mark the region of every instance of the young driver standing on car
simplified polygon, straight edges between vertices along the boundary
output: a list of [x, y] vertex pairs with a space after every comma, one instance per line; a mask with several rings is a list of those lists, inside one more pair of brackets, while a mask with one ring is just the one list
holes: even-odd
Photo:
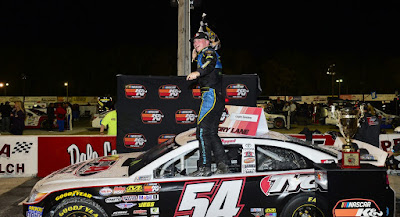
[[198, 79], [201, 88], [202, 96], [202, 101], [197, 121], [196, 136], [199, 141], [200, 157], [200, 162], [198, 165], [198, 170], [190, 174], [193, 176], [209, 176], [212, 174], [211, 169], [211, 150], [213, 151], [214, 157], [217, 163], [217, 170], [214, 174], [223, 174], [228, 172], [228, 168], [227, 164], [228, 159], [220, 138], [218, 135], [218, 127], [221, 116], [225, 106], [224, 98], [222, 95], [222, 65], [220, 61], [219, 56], [215, 50], [209, 47], [210, 43], [208, 35], [202, 32], [198, 32], [192, 40], [194, 47], [198, 54], [197, 57], [197, 70], [189, 74], [186, 79], [189, 80], [193, 80]]

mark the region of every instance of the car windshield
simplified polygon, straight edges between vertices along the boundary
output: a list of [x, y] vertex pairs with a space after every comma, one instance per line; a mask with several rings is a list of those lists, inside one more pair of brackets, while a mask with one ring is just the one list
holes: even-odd
[[36, 109], [31, 109], [29, 110], [37, 115], [41, 116], [46, 115], [46, 113]]
[[152, 162], [163, 155], [179, 147], [174, 141], [173, 137], [172, 139], [169, 140], [159, 145], [152, 148], [134, 159], [129, 159], [126, 161], [130, 161], [129, 166], [129, 176], [133, 174], [148, 164]]

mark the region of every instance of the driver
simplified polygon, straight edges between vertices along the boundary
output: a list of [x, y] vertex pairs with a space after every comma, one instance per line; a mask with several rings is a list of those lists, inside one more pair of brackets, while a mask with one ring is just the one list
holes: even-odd
[[220, 61], [218, 53], [210, 47], [210, 43], [208, 35], [203, 32], [198, 32], [192, 40], [194, 47], [198, 54], [197, 57], [197, 71], [192, 72], [187, 76], [187, 80], [193, 80], [198, 79], [201, 88], [202, 96], [202, 102], [200, 107], [199, 116], [197, 120], [196, 137], [199, 141], [200, 157], [200, 162], [198, 165], [198, 170], [190, 174], [193, 176], [209, 176], [212, 174], [211, 169], [211, 151], [212, 149], [217, 165], [217, 170], [214, 174], [223, 174], [228, 172], [228, 168], [227, 163], [228, 159], [220, 138], [218, 135], [218, 127], [221, 116], [225, 106], [224, 99], [222, 92], [222, 65]]

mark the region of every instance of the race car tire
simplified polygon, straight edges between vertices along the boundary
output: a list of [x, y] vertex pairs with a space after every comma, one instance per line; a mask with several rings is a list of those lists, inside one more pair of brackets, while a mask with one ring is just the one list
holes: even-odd
[[327, 216], [327, 204], [323, 199], [319, 198], [314, 195], [307, 194], [303, 194], [295, 197], [288, 201], [288, 202], [283, 209], [283, 210], [280, 216], [289, 217], [323, 217]]
[[78, 217], [92, 217], [96, 216], [101, 217], [108, 217], [108, 216], [102, 207], [90, 199], [82, 198], [76, 197], [78, 198], [71, 198], [63, 200], [55, 209], [54, 214], [49, 216], [52, 217], [73, 217], [71, 216]]
[[274, 120], [274, 128], [280, 129], [284, 127], [285, 123], [284, 125], [284, 120], [281, 118], [277, 118], [275, 119]]

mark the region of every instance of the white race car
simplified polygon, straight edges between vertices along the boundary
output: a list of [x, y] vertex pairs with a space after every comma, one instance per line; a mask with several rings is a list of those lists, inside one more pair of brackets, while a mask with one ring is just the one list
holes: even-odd
[[99, 113], [101, 114], [95, 114], [93, 115], [91, 123], [92, 123], [92, 127], [95, 128], [100, 128], [101, 126], [101, 122], [102, 120], [108, 112], [111, 112], [109, 111], [105, 111], [103, 112]]
[[[333, 147], [329, 148], [308, 144], [294, 138], [273, 132], [255, 137], [242, 136], [234, 134], [220, 134], [223, 143], [230, 160], [229, 164], [230, 172], [226, 174], [212, 175], [208, 177], [194, 177], [187, 175], [196, 170], [199, 158], [198, 143], [195, 136], [195, 128], [180, 134], [175, 138], [151, 149], [143, 154], [131, 153], [107, 156], [72, 165], [53, 173], [36, 183], [31, 193], [24, 203], [23, 216], [70, 217], [74, 216], [101, 217], [110, 216], [194, 217], [273, 216], [300, 216], [304, 217], [329, 216], [333, 213], [352, 211], [354, 207], [344, 207], [339, 204], [351, 201], [355, 204], [363, 203], [362, 209], [367, 209], [379, 216], [394, 216], [394, 193], [386, 181], [386, 170], [368, 164], [368, 175], [371, 175], [370, 192], [358, 188], [362, 183], [357, 183], [359, 175], [355, 172], [348, 174], [344, 181], [357, 184], [349, 196], [335, 196], [345, 185], [336, 190], [328, 183], [338, 183], [343, 180], [331, 180], [331, 174], [320, 170], [325, 165], [336, 169], [338, 151]], [[380, 159], [371, 160], [367, 162], [381, 164]], [[211, 170], [215, 171], [216, 167], [214, 163]], [[369, 149], [370, 145], [366, 144], [364, 148]], [[379, 158], [379, 149], [375, 157]], [[369, 184], [364, 180], [364, 186]], [[378, 193], [373, 189], [379, 189]]]

